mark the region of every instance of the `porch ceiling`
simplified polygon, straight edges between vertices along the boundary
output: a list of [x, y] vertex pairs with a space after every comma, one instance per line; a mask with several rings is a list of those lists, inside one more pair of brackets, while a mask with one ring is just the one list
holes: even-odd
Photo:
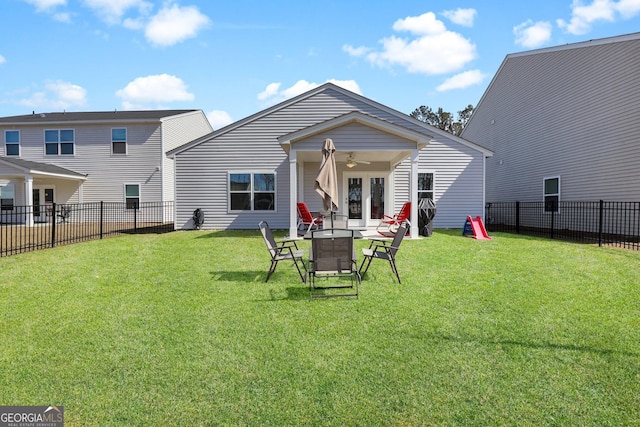
[[[395, 150], [347, 150], [336, 150], [335, 156], [338, 163], [345, 163], [349, 155], [352, 154], [354, 159], [360, 161], [365, 161], [373, 163], [380, 162], [390, 162], [392, 165], [398, 163], [411, 154], [411, 151]], [[298, 150], [296, 154], [297, 159], [302, 162], [320, 162], [322, 158], [322, 154], [319, 150], [311, 151]]]

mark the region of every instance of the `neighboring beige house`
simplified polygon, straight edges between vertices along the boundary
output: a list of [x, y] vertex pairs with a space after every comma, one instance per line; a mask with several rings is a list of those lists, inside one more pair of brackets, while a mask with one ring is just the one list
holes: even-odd
[[321, 211], [321, 199], [313, 189], [321, 158], [321, 148], [326, 138], [331, 138], [335, 144], [340, 194], [339, 214], [348, 215], [350, 228], [375, 228], [383, 214], [394, 215], [407, 200], [412, 202], [411, 236], [418, 236], [418, 202], [424, 198], [431, 198], [438, 204], [434, 227], [459, 228], [463, 226], [467, 215], [484, 215], [485, 159], [493, 154], [490, 150], [414, 119], [407, 115], [332, 84], [328, 83], [167, 152], [176, 162], [176, 229], [193, 228], [192, 213], [198, 207], [205, 212], [204, 228], [229, 229], [256, 229], [261, 220], [267, 220], [272, 228], [288, 229], [291, 235], [296, 235], [297, 221], [296, 202], [305, 201], [313, 211]]
[[46, 220], [47, 209], [33, 209], [34, 214], [24, 218], [7, 215], [16, 206], [40, 206], [55, 203], [71, 204], [103, 201], [136, 203], [174, 201], [174, 164], [164, 155], [167, 151], [211, 132], [212, 128], [202, 110], [154, 110], [146, 111], [75, 112], [40, 113], [0, 118], [0, 207], [3, 217], [30, 224]]
[[541, 201], [640, 201], [640, 33], [625, 35], [535, 50], [507, 55], [473, 113], [461, 136], [493, 151], [495, 155], [487, 160], [486, 193], [487, 202]]

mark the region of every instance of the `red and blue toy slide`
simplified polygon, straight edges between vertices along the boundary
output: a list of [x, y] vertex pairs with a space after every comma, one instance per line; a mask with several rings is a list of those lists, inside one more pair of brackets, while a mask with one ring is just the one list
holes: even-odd
[[476, 239], [481, 240], [491, 240], [491, 237], [487, 233], [481, 217], [477, 215], [474, 219], [470, 216], [468, 216], [466, 221], [462, 232], [463, 236], [467, 235], [471, 236]]

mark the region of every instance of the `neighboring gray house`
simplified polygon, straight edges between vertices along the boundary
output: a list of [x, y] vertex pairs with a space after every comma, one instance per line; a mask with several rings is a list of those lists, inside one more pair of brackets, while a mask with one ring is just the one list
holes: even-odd
[[493, 155], [490, 150], [435, 128], [376, 102], [334, 85], [327, 83], [168, 152], [168, 156], [176, 160], [176, 229], [188, 229], [193, 227], [191, 219], [194, 209], [201, 208], [205, 214], [204, 229], [255, 229], [261, 220], [267, 220], [272, 228], [288, 229], [295, 236], [297, 219], [296, 202], [305, 201], [312, 211], [321, 211], [321, 199], [313, 189], [321, 158], [321, 148], [325, 138], [331, 138], [335, 144], [341, 201], [338, 214], [348, 215], [350, 227], [375, 228], [383, 214], [394, 215], [406, 200], [413, 202], [411, 235], [418, 236], [417, 212], [419, 198], [433, 198], [437, 205], [434, 227], [463, 227], [467, 215], [484, 215], [485, 158]]
[[463, 133], [463, 137], [492, 150], [496, 154], [487, 161], [486, 202], [540, 201], [640, 201], [640, 33], [626, 35], [511, 54], [506, 57], [474, 111]]
[[14, 221], [29, 223], [45, 221], [48, 210], [37, 207], [53, 203], [122, 202], [128, 201], [132, 203], [174, 201], [174, 172], [173, 161], [164, 156], [167, 151], [211, 132], [212, 128], [202, 110], [155, 110], [150, 111], [72, 112], [34, 114], [0, 118], [0, 198], [3, 217], [9, 218], [14, 206], [35, 206], [34, 213], [30, 218], [14, 218]]

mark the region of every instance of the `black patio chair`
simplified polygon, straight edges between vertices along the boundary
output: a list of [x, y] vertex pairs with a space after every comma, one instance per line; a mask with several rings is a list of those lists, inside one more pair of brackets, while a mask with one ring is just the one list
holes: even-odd
[[390, 264], [392, 271], [396, 276], [400, 284], [401, 282], [396, 263], [396, 254], [404, 237], [407, 232], [407, 223], [403, 222], [398, 228], [392, 241], [387, 240], [373, 239], [369, 247], [362, 249], [364, 258], [359, 269], [361, 276], [365, 275], [373, 259], [380, 259], [387, 260]]
[[68, 220], [71, 214], [71, 208], [70, 206], [62, 205], [58, 205], [58, 211], [57, 216], [59, 224], [60, 223], [66, 223]]
[[[293, 261], [303, 283], [306, 281], [306, 267], [303, 259], [304, 251], [299, 249], [296, 242], [291, 239], [283, 240], [279, 242], [276, 241], [268, 224], [266, 221], [260, 221], [259, 227], [271, 257], [271, 265], [265, 281], [267, 282], [276, 269], [278, 262], [285, 260]], [[298, 263], [299, 261], [302, 265], [302, 270]], [[303, 268], [305, 272], [303, 273]]]
[[[308, 279], [310, 294], [310, 298], [320, 298], [346, 296], [359, 296], [358, 287], [361, 280], [357, 265], [354, 249], [354, 231], [342, 229], [324, 229], [312, 231], [312, 245], [309, 257]], [[320, 286], [316, 285], [316, 279], [340, 278], [343, 277], [350, 277], [350, 281], [347, 285], [342, 281], [332, 282], [328, 285]], [[346, 292], [314, 293], [315, 290], [339, 289], [346, 288], [354, 289], [354, 292]]]

